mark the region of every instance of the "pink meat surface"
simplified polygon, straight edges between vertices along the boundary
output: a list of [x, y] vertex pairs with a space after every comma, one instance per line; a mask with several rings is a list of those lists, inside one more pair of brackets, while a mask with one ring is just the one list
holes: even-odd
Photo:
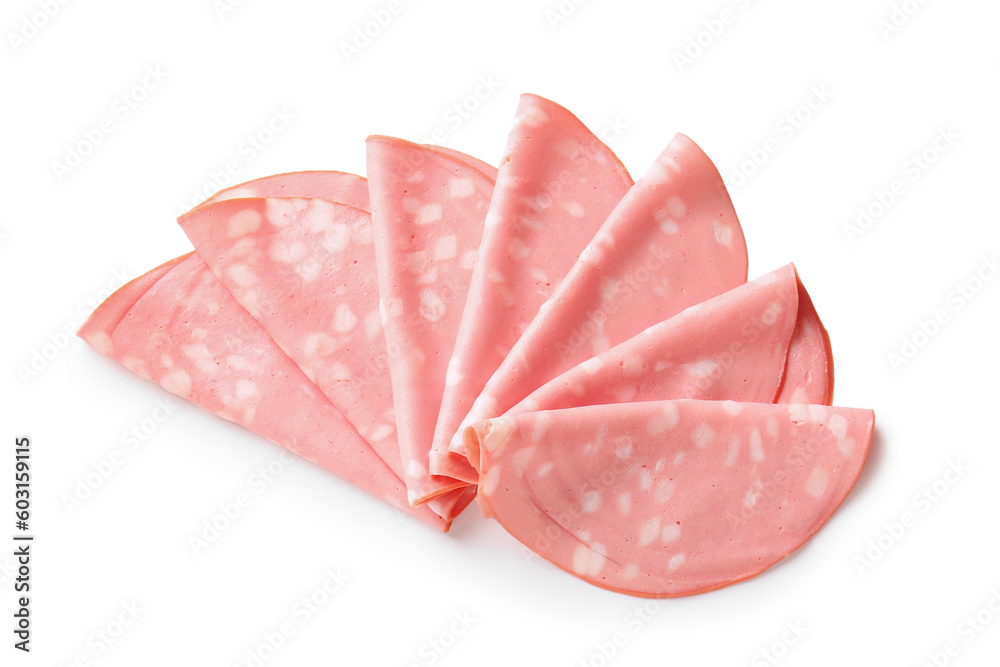
[[338, 202], [367, 211], [370, 207], [367, 181], [363, 177], [353, 174], [335, 171], [301, 171], [281, 174], [260, 178], [222, 190], [201, 204], [195, 209], [220, 201], [245, 198], [276, 197], [320, 198]]
[[565, 108], [535, 95], [522, 95], [491, 201], [468, 298], [448, 370], [430, 457], [430, 472], [474, 482], [478, 477], [465, 458], [448, 453], [448, 445], [474, 401], [548, 296], [549, 298], [596, 232], [633, 183], [615, 154]]
[[[747, 256], [742, 230], [723, 182], [715, 166], [692, 140], [677, 134], [643, 177], [630, 189], [551, 297], [547, 300], [476, 401], [461, 426], [502, 414], [537, 388], [567, 370], [687, 308], [746, 282]], [[465, 453], [461, 431], [448, 444], [451, 452]]]
[[440, 151], [396, 139], [372, 136], [367, 143], [367, 158], [380, 296], [401, 457], [411, 503], [421, 503], [449, 491], [462, 488], [468, 484], [450, 477], [430, 475], [429, 458], [436, 417], [439, 413], [448, 362], [453, 351], [475, 264], [494, 183], [481, 172]]
[[794, 330], [803, 316], [799, 299], [799, 283], [794, 267], [789, 265], [685, 310], [570, 370], [536, 390], [506, 414], [512, 414], [590, 405], [686, 398], [772, 403], [782, 385]]
[[832, 348], [828, 334], [821, 321], [810, 297], [800, 281], [799, 286], [799, 316], [792, 337], [784, 381], [776, 403], [805, 403], [827, 405], [833, 405], [834, 373]]
[[407, 502], [403, 481], [388, 468], [371, 447], [247, 313], [235, 301], [196, 254], [189, 254], [159, 267], [123, 287], [96, 310], [78, 332], [95, 350], [113, 359], [131, 371], [214, 414], [234, 422], [337, 475], [442, 531], [450, 524], [426, 508], [411, 508]]
[[755, 576], [796, 550], [826, 522], [848, 494], [863, 467], [872, 435], [875, 414], [870, 410], [798, 404], [786, 405], [724, 401], [679, 400], [596, 406], [529, 413], [478, 423], [469, 447], [481, 473], [478, 499], [484, 515], [495, 518], [505, 529], [534, 552], [574, 575], [602, 588], [644, 597], [673, 597], [709, 591]]

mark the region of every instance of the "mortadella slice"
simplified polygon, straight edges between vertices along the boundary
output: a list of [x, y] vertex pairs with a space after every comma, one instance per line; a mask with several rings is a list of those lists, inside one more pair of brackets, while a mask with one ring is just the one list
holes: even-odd
[[366, 211], [370, 209], [367, 180], [359, 175], [336, 171], [302, 171], [275, 175], [261, 178], [230, 187], [220, 191], [195, 208], [199, 208], [216, 202], [234, 199], [276, 197], [318, 198], [342, 203]]
[[238, 424], [337, 475], [440, 530], [448, 530], [449, 523], [426, 508], [412, 509], [407, 502], [403, 483], [375, 453], [371, 447], [219, 283], [198, 255], [193, 253], [166, 263], [123, 287], [102, 304], [83, 325], [78, 334], [97, 351], [117, 361], [126, 368], [210, 412]]
[[453, 350], [466, 299], [494, 183], [481, 172], [452, 157], [430, 148], [391, 138], [375, 136], [367, 140], [367, 160], [380, 296], [399, 443], [410, 502], [416, 504], [469, 484], [450, 477], [429, 474], [429, 455], [445, 382], [446, 369]]
[[[462, 426], [502, 414], [538, 387], [576, 365], [687, 308], [746, 282], [747, 254], [742, 230], [722, 179], [708, 156], [688, 137], [678, 134], [618, 205], [561, 284], [543, 306], [475, 402]], [[453, 437], [448, 450], [462, 454], [464, 446], [461, 431]]]
[[651, 598], [691, 595], [719, 588], [757, 575], [799, 548], [830, 518], [857, 480], [867, 455], [875, 418], [871, 410], [797, 404], [788, 405], [721, 401], [679, 400], [596, 406], [529, 413], [491, 420], [475, 425], [469, 447], [481, 473], [478, 499], [484, 515], [495, 518], [505, 529], [534, 552], [585, 581], [610, 590]]
[[777, 396], [788, 364], [793, 332], [804, 315], [799, 305], [800, 283], [793, 264], [784, 267], [685, 310], [573, 368], [536, 390], [507, 413], [512, 414], [591, 405], [687, 398], [772, 403]]
[[608, 216], [633, 184], [629, 174], [611, 150], [566, 109], [542, 97], [522, 95], [496, 183], [463, 316], [448, 370], [430, 458], [431, 472], [474, 482], [477, 476], [465, 458], [448, 453], [448, 444], [475, 400], [547, 297], [552, 293]]
[[800, 403], [832, 405], [834, 385], [834, 370], [832, 349], [829, 336], [819, 317], [810, 297], [800, 281], [799, 286], [799, 316], [792, 337], [784, 381], [776, 403]]

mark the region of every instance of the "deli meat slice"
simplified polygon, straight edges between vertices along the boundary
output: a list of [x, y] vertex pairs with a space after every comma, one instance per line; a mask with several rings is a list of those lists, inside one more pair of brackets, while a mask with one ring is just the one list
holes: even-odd
[[230, 199], [277, 197], [317, 198], [338, 202], [367, 211], [370, 207], [367, 182], [365, 178], [354, 174], [335, 171], [303, 171], [275, 175], [257, 179], [222, 190], [195, 208]]
[[810, 297], [800, 281], [799, 286], [799, 316], [792, 336], [784, 381], [776, 402], [785, 403], [802, 403], [832, 405], [834, 385], [834, 370], [832, 349], [829, 336], [818, 315]]
[[453, 351], [483, 231], [483, 225], [495, 183], [463, 161], [430, 148], [387, 137], [369, 137], [367, 144], [367, 160], [378, 275], [378, 283], [400, 450], [411, 504], [424, 502], [446, 492], [465, 487], [467, 483], [448, 477], [429, 474], [429, 457], [436, 419], [439, 412], [448, 362]]
[[816, 310], [800, 297], [807, 294], [791, 264], [688, 309], [651, 327], [606, 352], [575, 367], [536, 390], [506, 414], [603, 404], [686, 398], [769, 403], [779, 401], [778, 393], [796, 384], [805, 390], [809, 384], [819, 384], [827, 369], [824, 356], [795, 354], [794, 331], [802, 330], [802, 321], [812, 322]]
[[491, 201], [468, 298], [448, 370], [430, 458], [431, 472], [475, 482], [476, 474], [465, 458], [448, 454], [448, 444], [474, 401], [540, 307], [571, 268], [575, 260], [633, 183], [616, 155], [567, 110], [554, 103], [533, 95], [522, 95]]
[[123, 287], [98, 308], [78, 332], [95, 350], [113, 359], [131, 371], [214, 414], [234, 422], [345, 479], [436, 528], [447, 531], [449, 523], [426, 508], [411, 508], [406, 500], [404, 484], [376, 454], [372, 448], [220, 284], [198, 255], [190, 254], [167, 263]]
[[478, 500], [485, 516], [492, 517], [527, 547], [566, 571], [602, 588], [647, 597], [672, 597], [705, 592], [755, 576], [795, 551], [823, 525], [848, 494], [863, 467], [875, 422], [872, 410], [797, 404], [788, 405], [721, 401], [678, 400], [584, 407], [507, 416], [475, 425], [469, 448], [481, 472]]
[[[687, 308], [746, 282], [747, 256], [742, 230], [723, 182], [715, 166], [693, 141], [678, 134], [640, 180], [630, 189], [553, 294], [543, 306], [475, 402], [462, 426], [504, 413], [538, 387], [567, 370]], [[465, 446], [459, 431], [449, 445], [450, 451], [461, 453]]]

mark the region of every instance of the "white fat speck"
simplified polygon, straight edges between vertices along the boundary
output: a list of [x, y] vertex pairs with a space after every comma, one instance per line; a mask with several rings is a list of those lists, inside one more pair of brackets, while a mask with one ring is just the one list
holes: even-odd
[[418, 212], [421, 206], [421, 201], [418, 197], [406, 196], [401, 199], [401, 208], [407, 213], [414, 214]]
[[336, 309], [332, 325], [335, 332], [342, 334], [352, 332], [358, 324], [358, 318], [347, 303], [340, 303]]
[[303, 243], [295, 240], [290, 241], [280, 238], [273, 240], [269, 246], [268, 255], [272, 261], [282, 263], [295, 263], [299, 262], [307, 256], [307, 248]]
[[632, 377], [642, 374], [645, 366], [645, 363], [641, 355], [634, 354], [626, 357], [623, 361], [622, 367], [624, 375]]
[[443, 208], [441, 204], [436, 203], [432, 203], [421, 206], [416, 215], [415, 224], [422, 225], [435, 223], [441, 220], [443, 213]]
[[485, 496], [491, 496], [496, 490], [499, 484], [501, 472], [501, 465], [495, 462], [486, 473], [478, 491]]
[[433, 247], [432, 255], [435, 262], [443, 261], [453, 259], [457, 254], [457, 239], [455, 235], [447, 235], [436, 240]]
[[508, 244], [507, 248], [511, 258], [517, 261], [522, 261], [531, 255], [531, 249], [526, 245], [522, 239], [515, 237]]
[[467, 270], [472, 270], [476, 264], [478, 256], [478, 251], [472, 250], [462, 254], [460, 261], [460, 267]]
[[342, 382], [351, 380], [352, 374], [349, 368], [344, 363], [332, 363], [327, 373], [327, 380], [335, 382]]
[[638, 538], [638, 546], [641, 548], [649, 545], [659, 538], [661, 526], [661, 522], [659, 517], [653, 517], [643, 522], [640, 528]]
[[496, 269], [491, 269], [487, 275], [487, 279], [492, 283], [496, 284], [500, 284], [506, 282], [506, 278], [500, 270]]
[[544, 477], [550, 473], [554, 467], [554, 462], [549, 462], [539, 467], [536, 473], [536, 477], [540, 478]]
[[523, 478], [529, 464], [534, 456], [535, 450], [535, 446], [526, 446], [515, 452], [512, 458], [515, 471], [518, 476], [519, 477]]
[[665, 469], [666, 463], [665, 459], [659, 459], [656, 463], [654, 468], [656, 472], [661, 472]]
[[683, 365], [688, 375], [697, 378], [706, 378], [712, 376], [716, 371], [718, 367], [718, 363], [711, 359], [703, 359]]
[[406, 473], [409, 478], [422, 478], [428, 475], [427, 469], [418, 461], [414, 459], [410, 459], [407, 463], [406, 469]]
[[828, 472], [821, 465], [817, 465], [812, 470], [807, 480], [805, 489], [808, 494], [814, 498], [818, 499], [822, 497], [827, 489], [829, 478]]
[[732, 248], [733, 244], [733, 229], [729, 226], [715, 222], [714, 227], [714, 233], [715, 239], [718, 244], [727, 248]]
[[725, 465], [730, 467], [735, 465], [738, 457], [741, 441], [738, 435], [733, 435], [729, 442], [729, 447], [727, 452], [727, 456], [725, 460]]
[[426, 250], [419, 250], [405, 255], [403, 264], [406, 270], [414, 274], [421, 274], [427, 269], [428, 257]]
[[848, 437], [841, 440], [839, 440], [837, 444], [839, 450], [844, 457], [850, 456], [856, 445], [856, 441], [852, 438]]
[[597, 511], [602, 506], [602, 496], [600, 492], [601, 491], [593, 490], [584, 494], [581, 499], [580, 502], [581, 511], [586, 514], [591, 514]]
[[789, 400], [790, 403], [797, 404], [806, 404], [810, 402], [810, 398], [807, 391], [804, 387], [797, 387], [793, 392]]
[[762, 438], [760, 432], [755, 428], [750, 432], [749, 441], [749, 450], [750, 462], [757, 463], [764, 460], [764, 455], [762, 443]]
[[562, 202], [562, 206], [572, 217], [581, 218], [586, 214], [586, 208], [578, 202], [572, 201]]
[[537, 128], [549, 121], [549, 117], [539, 108], [534, 106], [525, 109], [523, 113], [519, 114], [517, 120], [532, 128]]
[[697, 448], [702, 449], [712, 442], [716, 434], [714, 429], [706, 423], [703, 423], [698, 426], [692, 434], [692, 440]]
[[461, 368], [461, 360], [457, 358], [453, 357], [449, 362], [446, 373], [445, 382], [445, 387], [454, 387], [461, 383], [466, 377]]
[[654, 499], [656, 503], [661, 505], [667, 502], [672, 496], [675, 490], [675, 484], [667, 478], [658, 483], [654, 492]]
[[721, 407], [725, 413], [732, 416], [736, 416], [741, 413], [743, 408], [741, 404], [735, 401], [730, 400], [726, 400], [721, 403]]
[[827, 420], [826, 426], [838, 441], [842, 440], [847, 437], [848, 423], [846, 419], [843, 415], [836, 413], [832, 413]]
[[809, 419], [812, 423], [819, 424], [824, 422], [830, 413], [830, 411], [826, 406], [811, 404], [806, 406], [809, 417]]
[[615, 387], [610, 391], [616, 402], [621, 403], [631, 402], [639, 389], [634, 385], [628, 384], [623, 384]]
[[253, 380], [241, 379], [236, 382], [235, 393], [236, 398], [240, 400], [244, 400], [258, 396], [259, 391], [257, 385]]
[[228, 268], [227, 273], [231, 280], [239, 286], [244, 288], [258, 283], [258, 277], [250, 268], [243, 264], [233, 264]]
[[682, 462], [685, 457], [686, 452], [682, 450], [677, 453], [674, 458], [673, 464], [678, 465]]
[[686, 205], [682, 199], [678, 196], [674, 194], [667, 202], [667, 207], [672, 217], [676, 219], [685, 216], [688, 210]]
[[669, 543], [677, 541], [681, 536], [681, 527], [675, 523], [667, 523], [661, 530], [660, 538], [662, 542]]
[[634, 579], [641, 574], [641, 571], [637, 564], [633, 563], [627, 563], [623, 568], [621, 572], [621, 577], [626, 580]]
[[276, 227], [285, 227], [300, 217], [302, 213], [306, 211], [309, 205], [309, 200], [300, 198], [270, 198], [266, 200], [266, 217], [271, 224]]
[[647, 431], [652, 435], [659, 435], [675, 427], [680, 422], [680, 416], [677, 408], [674, 403], [665, 403], [654, 417], [647, 423]]
[[227, 234], [229, 238], [238, 238], [257, 231], [263, 219], [260, 213], [254, 209], [245, 209], [236, 213], [229, 219], [227, 229]]
[[454, 178], [449, 181], [449, 193], [452, 198], [463, 198], [471, 196], [475, 193], [475, 185], [471, 180], [464, 178]]
[[438, 264], [431, 264], [428, 270], [418, 275], [415, 281], [417, 285], [425, 285], [434, 284], [438, 279]]
[[769, 417], [767, 421], [766, 430], [769, 435], [774, 439], [778, 438], [780, 434], [780, 427], [779, 423], [777, 419], [773, 417]]
[[617, 281], [609, 277], [603, 277], [600, 282], [599, 291], [600, 297], [602, 300], [609, 301], [615, 298], [618, 293], [619, 285]]
[[679, 233], [679, 226], [676, 221], [669, 217], [665, 217], [659, 221], [658, 225], [660, 230], [665, 234], [671, 235], [675, 235]]
[[651, 472], [647, 468], [642, 468], [639, 472], [639, 482], [640, 490], [647, 492], [651, 490], [654, 482], [654, 478]]
[[437, 293], [429, 289], [423, 289], [419, 294], [419, 311], [421, 316], [431, 323], [435, 323], [441, 320], [444, 316], [447, 310], [446, 305]]
[[600, 372], [603, 367], [603, 361], [598, 357], [594, 357], [580, 364], [581, 369], [588, 375], [592, 376]]
[[798, 424], [804, 423], [809, 421], [809, 413], [805, 404], [793, 403], [788, 406], [789, 414], [792, 421]]
[[589, 570], [591, 553], [590, 549], [584, 544], [579, 544], [574, 551], [572, 566], [573, 572], [580, 576], [585, 576]]
[[249, 362], [244, 356], [232, 354], [227, 356], [225, 360], [228, 367], [234, 370], [247, 370], [249, 367]]
[[347, 249], [350, 244], [353, 232], [349, 225], [342, 223], [331, 223], [323, 237], [323, 244], [326, 249], [333, 253], [340, 253]]
[[162, 377], [160, 383], [164, 388], [173, 393], [185, 398], [189, 396], [191, 391], [191, 379], [188, 373], [182, 370], [176, 370]]
[[631, 495], [627, 492], [622, 492], [617, 498], [617, 505], [622, 514], [626, 516], [630, 513], [632, 506], [632, 502]]
[[634, 446], [632, 438], [628, 436], [621, 436], [615, 440], [616, 447], [615, 448], [615, 454], [618, 459], [625, 460], [629, 458], [632, 455]]
[[387, 439], [395, 433], [395, 428], [394, 424], [381, 424], [373, 429], [369, 436], [373, 442], [380, 442]]
[[675, 571], [685, 563], [686, 559], [685, 555], [680, 553], [673, 556], [668, 563], [667, 571], [671, 573]]

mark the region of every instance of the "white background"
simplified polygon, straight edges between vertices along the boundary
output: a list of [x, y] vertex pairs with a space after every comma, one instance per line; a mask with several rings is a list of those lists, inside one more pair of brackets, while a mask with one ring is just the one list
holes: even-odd
[[[1000, 247], [996, 205], [1000, 56], [996, 34], [1000, 5], [986, 1], [908, 2], [888, 35], [891, 0], [808, 3], [785, 0], [695, 3], [565, 2], [558, 21], [559, 2], [407, 2], [349, 63], [342, 48], [389, 0], [348, 3], [248, 0], [220, 15], [218, 2], [67, 2], [46, 19], [37, 0], [7, 0], [1, 15], [0, 280], [3, 341], [0, 542], [13, 534], [13, 435], [32, 436], [34, 473], [33, 652], [13, 651], [12, 547], [0, 547], [0, 665], [242, 665], [286, 621], [295, 632], [263, 665], [764, 665], [926, 664], [985, 665], [1000, 655], [1000, 614], [984, 611], [981, 630], [962, 624], [1000, 593], [1000, 531], [997, 520], [998, 279], [975, 282]], [[364, 137], [372, 132], [441, 142], [494, 162], [500, 156], [519, 92], [534, 91], [569, 107], [594, 129], [624, 127], [610, 142], [636, 177], [678, 130], [699, 141], [729, 182], [749, 245], [751, 277], [794, 260], [832, 336], [837, 366], [836, 404], [876, 409], [877, 441], [860, 483], [828, 525], [795, 555], [754, 580], [702, 596], [647, 603], [592, 587], [533, 557], [472, 506], [447, 535], [437, 534], [306, 462], [280, 463], [279, 448], [178, 400], [162, 424], [151, 420], [166, 392], [129, 374], [62, 332], [75, 329], [105, 291], [190, 248], [174, 219], [234, 160], [240, 180], [298, 169], [364, 170]], [[208, 548], [195, 556], [188, 539], [244, 491], [253, 502]], [[76, 169], [59, 177], [55, 166], [107, 117], [112, 128]], [[117, 449], [124, 459], [90, 496], [70, 510], [65, 499]], [[306, 620], [294, 608], [337, 571], [348, 579]], [[893, 184], [901, 194], [853, 240], [845, 230]], [[252, 157], [244, 142], [266, 126], [277, 108], [295, 118]], [[889, 359], [940, 309], [945, 320], [902, 365]], [[116, 632], [123, 605], [142, 609], [109, 646], [97, 632]], [[126, 118], [117, 99], [145, 82], [148, 89]], [[448, 110], [479, 92], [478, 108], [457, 124]], [[282, 470], [263, 490], [250, 478], [269, 463]], [[133, 452], [121, 439], [130, 428], [151, 431]], [[922, 170], [911, 158], [925, 152], [935, 161]], [[970, 301], [953, 290], [982, 287]], [[759, 652], [771, 648], [782, 657], [774, 664]], [[147, 67], [163, 71], [163, 81], [146, 78]], [[936, 485], [934, 503], [916, 496]], [[912, 526], [889, 531], [909, 512]]]

